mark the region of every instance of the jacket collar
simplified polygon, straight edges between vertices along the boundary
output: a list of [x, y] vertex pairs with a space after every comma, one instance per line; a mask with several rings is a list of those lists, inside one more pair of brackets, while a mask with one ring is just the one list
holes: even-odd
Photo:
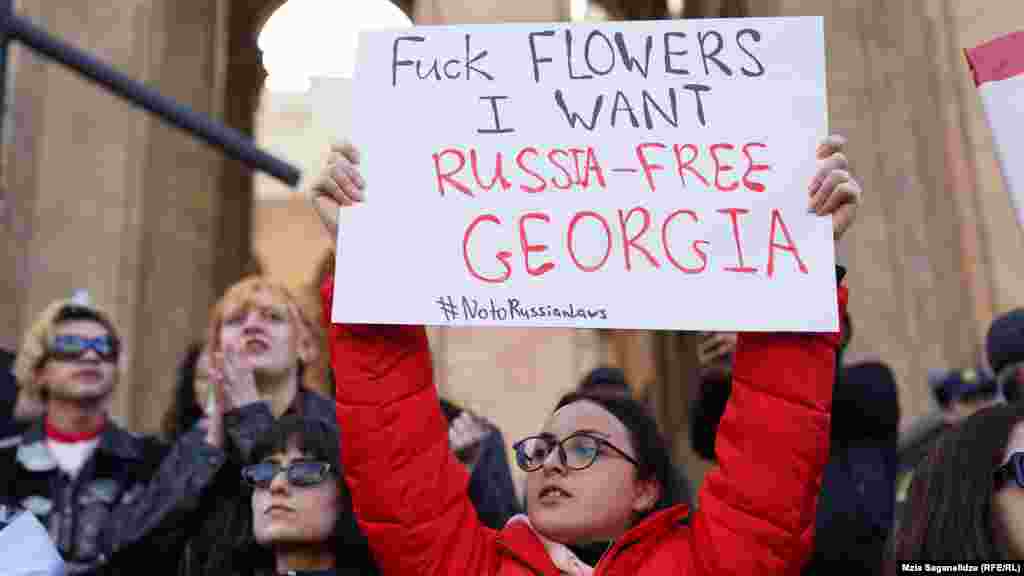
[[321, 394], [300, 387], [286, 413], [298, 415], [306, 418], [323, 420], [337, 427], [334, 402]]
[[[614, 543], [601, 560], [602, 563], [607, 563], [627, 549], [636, 546], [642, 547], [655, 545], [663, 536], [688, 524], [691, 511], [687, 505], [681, 504], [652, 514], [628, 531], [624, 536]], [[646, 555], [641, 552], [641, 556]]]
[[[553, 562], [540, 538], [527, 523], [510, 521], [499, 534], [498, 542], [506, 553], [514, 557], [537, 574], [543, 576], [560, 574], [559, 570]], [[611, 546], [598, 565], [602, 566], [610, 562], [627, 548], [646, 543], [654, 544], [659, 541], [661, 536], [678, 529], [689, 521], [690, 509], [685, 505], [678, 505], [667, 509], [654, 513], [632, 528]]]
[[566, 545], [549, 539], [538, 533], [532, 526], [528, 517], [524, 514], [519, 514], [510, 519], [509, 523], [522, 523], [530, 527], [537, 539], [541, 541], [548, 556], [561, 573], [571, 576], [589, 576], [593, 574], [594, 567], [585, 563]]
[[[137, 437], [123, 429], [110, 419], [101, 435], [97, 449], [117, 459], [124, 460], [141, 460], [142, 456]], [[30, 456], [34, 463], [31, 468], [48, 469], [56, 466], [56, 462], [46, 447], [45, 416], [36, 420], [24, 433], [18, 450], [20, 460], [25, 464], [25, 457]]]
[[527, 523], [510, 521], [498, 534], [498, 544], [505, 554], [512, 557], [538, 576], [559, 576], [559, 570], [551, 559], [539, 537]]

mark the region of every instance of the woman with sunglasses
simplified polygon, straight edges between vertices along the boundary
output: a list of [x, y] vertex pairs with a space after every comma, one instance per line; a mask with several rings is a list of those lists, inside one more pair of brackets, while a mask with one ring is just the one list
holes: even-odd
[[1003, 404], [985, 409], [969, 417], [956, 428], [949, 429], [936, 441], [914, 475], [899, 527], [893, 538], [893, 561], [886, 566], [887, 573], [896, 574], [901, 562], [991, 562], [1024, 560], [1024, 404]]
[[276, 422], [268, 434], [256, 446], [253, 453], [255, 463], [242, 469], [242, 478], [251, 490], [251, 539], [249, 545], [238, 551], [237, 565], [243, 574], [286, 574], [298, 576], [377, 575], [378, 571], [365, 538], [360, 531], [352, 513], [350, 497], [340, 474], [341, 468], [338, 452], [338, 434], [333, 423], [290, 415]]
[[[423, 326], [332, 325], [329, 339], [336, 382], [337, 416], [343, 431], [342, 458], [356, 510], [385, 575], [529, 575], [796, 574], [809, 556], [817, 496], [828, 451], [829, 417], [838, 334], [743, 334], [737, 344], [732, 393], [718, 432], [718, 466], [702, 482], [697, 513], [673, 504], [670, 487], [659, 472], [660, 442], [644, 443], [643, 419], [634, 420], [592, 398], [570, 398], [551, 414], [539, 435], [516, 444], [519, 464], [527, 470], [527, 516], [496, 532], [480, 524], [466, 494], [467, 474], [450, 452], [435, 387], [427, 338]], [[817, 148], [818, 170], [808, 189], [810, 210], [819, 215], [832, 215], [836, 240], [853, 220], [861, 189], [848, 173], [840, 138], [833, 136]], [[333, 149], [328, 166], [313, 187], [314, 203], [330, 235], [336, 234], [338, 209], [363, 200], [364, 181], [357, 168], [358, 152], [349, 145]], [[599, 541], [613, 542], [594, 567], [572, 554], [572, 547]], [[329, 318], [334, 285], [328, 281], [322, 288], [325, 318]], [[840, 287], [840, 316], [847, 296]]]

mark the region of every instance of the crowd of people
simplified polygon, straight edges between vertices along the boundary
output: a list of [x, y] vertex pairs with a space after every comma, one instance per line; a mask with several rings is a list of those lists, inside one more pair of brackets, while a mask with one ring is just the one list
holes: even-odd
[[[897, 387], [892, 371], [880, 362], [845, 364], [842, 355], [853, 333], [843, 267], [836, 270], [840, 332], [832, 334], [741, 333], [699, 335], [698, 394], [690, 416], [692, 449], [714, 465], [697, 485], [675, 459], [649, 407], [635, 395], [621, 369], [596, 368], [556, 403], [535, 435], [507, 440], [495, 424], [437, 393], [425, 330], [421, 325], [317, 325], [287, 288], [267, 276], [249, 276], [228, 289], [212, 309], [204, 338], [185, 346], [160, 436], [140, 436], [122, 428], [109, 415], [128, 343], [109, 314], [82, 294], [52, 303], [36, 319], [16, 352], [0, 354], [0, 507], [37, 517], [72, 574], [164, 573], [185, 576], [284, 574], [486, 575], [825, 574], [851, 566], [870, 574], [890, 573], [898, 560], [954, 561], [1024, 559], [1024, 408], [1017, 402], [1024, 379], [1024, 309], [994, 321], [987, 340], [988, 366], [936, 375], [930, 382], [942, 415], [900, 437]], [[854, 221], [863, 193], [847, 167], [841, 138], [829, 137], [814, 152], [820, 168], [809, 186], [808, 207], [820, 216], [832, 216], [837, 244]], [[330, 160], [311, 190], [312, 206], [334, 238], [338, 210], [362, 201], [365, 184], [356, 147], [333, 147]], [[326, 356], [333, 399], [309, 386], [309, 370], [320, 371]], [[334, 270], [326, 266], [321, 291], [324, 318], [330, 318]], [[518, 497], [510, 464], [527, 473], [523, 498]]]

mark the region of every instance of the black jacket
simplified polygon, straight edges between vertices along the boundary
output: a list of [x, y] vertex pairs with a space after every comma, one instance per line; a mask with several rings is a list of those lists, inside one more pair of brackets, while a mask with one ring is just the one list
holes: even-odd
[[197, 429], [186, 434], [171, 448], [153, 439], [132, 435], [111, 421], [106, 427], [95, 450], [73, 480], [60, 470], [45, 443], [44, 419], [40, 419], [31, 425], [23, 435], [0, 440], [0, 503], [34, 512], [47, 529], [66, 563], [69, 574], [100, 573], [119, 563], [112, 561], [120, 552], [173, 525], [198, 506], [200, 495], [225, 460], [224, 452], [205, 443], [205, 433]]

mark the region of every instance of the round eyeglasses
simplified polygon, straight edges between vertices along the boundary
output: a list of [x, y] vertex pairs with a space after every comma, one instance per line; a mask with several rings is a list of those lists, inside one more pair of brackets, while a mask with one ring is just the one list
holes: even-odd
[[582, 470], [592, 466], [600, 454], [602, 447], [607, 447], [635, 466], [641, 466], [635, 459], [605, 439], [589, 432], [577, 432], [559, 441], [553, 435], [545, 434], [528, 437], [514, 444], [517, 465], [527, 473], [540, 469], [553, 450], [557, 447], [561, 465], [573, 470]]

